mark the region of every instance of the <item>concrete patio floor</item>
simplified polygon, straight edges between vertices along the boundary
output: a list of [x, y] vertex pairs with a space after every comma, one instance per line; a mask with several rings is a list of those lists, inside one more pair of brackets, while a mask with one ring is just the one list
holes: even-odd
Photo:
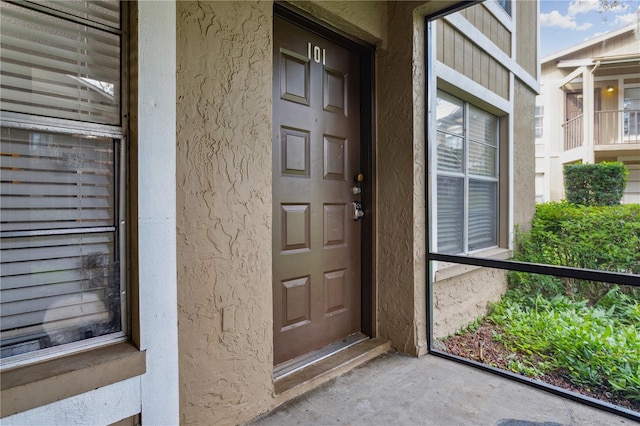
[[387, 353], [285, 404], [249, 423], [253, 426], [274, 425], [280, 426], [293, 425], [485, 425], [508, 426], [613, 425], [627, 425], [638, 424], [632, 420], [590, 407], [517, 382], [452, 361], [428, 355], [421, 358], [413, 358], [394, 353]]

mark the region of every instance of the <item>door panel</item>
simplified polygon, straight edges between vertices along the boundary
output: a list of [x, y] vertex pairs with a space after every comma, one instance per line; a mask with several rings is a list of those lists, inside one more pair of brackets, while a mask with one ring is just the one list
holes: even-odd
[[360, 82], [359, 55], [277, 16], [274, 25], [273, 132], [273, 286], [274, 306], [274, 361], [276, 365], [334, 342], [360, 330], [361, 318], [360, 273], [361, 221], [353, 221], [352, 201], [360, 201], [360, 195], [353, 195], [354, 178], [360, 171]]

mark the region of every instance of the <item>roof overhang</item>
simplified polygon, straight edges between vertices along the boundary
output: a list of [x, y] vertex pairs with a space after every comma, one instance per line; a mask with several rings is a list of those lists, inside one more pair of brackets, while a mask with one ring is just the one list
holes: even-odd
[[613, 31], [608, 32], [599, 36], [589, 39], [584, 42], [558, 52], [546, 56], [540, 59], [543, 66], [544, 64], [552, 61], [561, 59], [563, 57], [574, 53], [599, 43], [635, 30], [636, 24], [632, 24]]
[[640, 53], [635, 54], [601, 57], [597, 57], [582, 59], [559, 60], [556, 66], [559, 68], [576, 68], [584, 66], [595, 66], [599, 67], [629, 65], [636, 65], [640, 66]]

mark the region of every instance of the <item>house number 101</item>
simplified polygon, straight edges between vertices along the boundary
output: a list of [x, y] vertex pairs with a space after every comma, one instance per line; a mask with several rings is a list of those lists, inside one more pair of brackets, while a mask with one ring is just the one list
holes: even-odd
[[317, 63], [323, 62], [321, 63], [326, 66], [325, 60], [326, 54], [325, 49], [322, 49], [318, 46], [313, 46], [311, 42], [308, 42], [308, 59], [312, 59]]

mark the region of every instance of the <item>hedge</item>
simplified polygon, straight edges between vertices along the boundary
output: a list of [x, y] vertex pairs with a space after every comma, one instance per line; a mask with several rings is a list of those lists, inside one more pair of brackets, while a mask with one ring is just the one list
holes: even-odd
[[[514, 256], [515, 260], [545, 264], [640, 274], [640, 204], [634, 204], [611, 206], [586, 206], [573, 204], [566, 202], [552, 202], [537, 205], [530, 232], [517, 232], [517, 248]], [[595, 302], [606, 294], [610, 287], [600, 283], [563, 279], [550, 276], [534, 276], [534, 274], [514, 273], [510, 275], [511, 285], [524, 293], [534, 294], [541, 293], [551, 296], [562, 294], [579, 299], [586, 298]]]
[[624, 164], [616, 162], [604, 162], [596, 164], [580, 164], [566, 165], [564, 168], [564, 181], [566, 198], [568, 202], [587, 206], [598, 205], [616, 205], [620, 204], [626, 184], [626, 177], [629, 172]]

